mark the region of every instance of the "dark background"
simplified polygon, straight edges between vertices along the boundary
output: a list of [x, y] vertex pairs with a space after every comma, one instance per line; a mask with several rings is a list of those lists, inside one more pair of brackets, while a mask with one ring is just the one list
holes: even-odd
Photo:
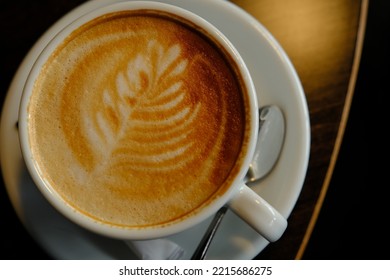
[[388, 102], [390, 74], [390, 1], [382, 0], [370, 0], [369, 5], [365, 38], [358, 77], [349, 118], [339, 156], [326, 198], [308, 247], [303, 257], [305, 259], [390, 259], [390, 237], [389, 222], [390, 206], [388, 194], [389, 182], [388, 177], [390, 173], [388, 160], [389, 128], [389, 109]]
[[[389, 110], [384, 96], [389, 93], [390, 72], [389, 68], [390, 36], [390, 2], [386, 0], [370, 0], [365, 39], [360, 68], [349, 119], [340, 153], [325, 201], [314, 231], [303, 258], [308, 259], [390, 259], [389, 246], [389, 207], [387, 192], [389, 185], [387, 178], [388, 170], [388, 131], [387, 114]], [[45, 30], [63, 14], [63, 10], [59, 11], [56, 6], [61, 2], [61, 6], [67, 6], [67, 1], [40, 1], [13, 0], [13, 2], [0, 0], [0, 52], [2, 56], [0, 64], [0, 79], [1, 105], [13, 76], [22, 60], [30, 48]], [[1, 179], [0, 192], [0, 233], [0, 259], [51, 259], [35, 242], [19, 221], [11, 205]], [[50, 15], [38, 16], [46, 11], [51, 11]], [[29, 16], [28, 11], [33, 11], [34, 19]], [[34, 27], [28, 26], [33, 19]], [[76, 4], [72, 3], [69, 10]]]

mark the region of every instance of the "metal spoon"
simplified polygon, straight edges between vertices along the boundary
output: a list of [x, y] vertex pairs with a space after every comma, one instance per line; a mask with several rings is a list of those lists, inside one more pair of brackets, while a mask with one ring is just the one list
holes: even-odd
[[[257, 181], [265, 177], [273, 168], [279, 156], [284, 141], [285, 127], [284, 118], [280, 109], [274, 105], [270, 105], [259, 108], [259, 131], [255, 154], [251, 163], [248, 171], [244, 179], [245, 182], [252, 182]], [[193, 260], [200, 260], [204, 259], [209, 248], [212, 240], [228, 208], [226, 205], [217, 212], [192, 257]]]

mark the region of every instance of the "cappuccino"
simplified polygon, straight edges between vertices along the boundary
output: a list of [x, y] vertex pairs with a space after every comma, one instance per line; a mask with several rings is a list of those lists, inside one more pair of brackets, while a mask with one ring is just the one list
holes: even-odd
[[174, 223], [194, 214], [223, 194], [230, 186], [240, 167], [247, 148], [250, 115], [248, 111], [248, 94], [236, 65], [224, 49], [203, 30], [184, 19], [166, 12], [150, 10], [136, 10], [111, 13], [97, 18], [83, 25], [71, 33], [53, 52], [43, 66], [35, 81], [28, 108], [28, 128], [31, 150], [40, 174], [48, 186], [58, 193], [69, 206], [98, 222], [124, 228], [141, 228]]

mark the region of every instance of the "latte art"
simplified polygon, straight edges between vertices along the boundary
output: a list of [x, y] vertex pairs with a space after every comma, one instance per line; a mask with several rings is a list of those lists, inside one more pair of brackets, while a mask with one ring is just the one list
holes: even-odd
[[29, 107], [29, 125], [30, 143], [40, 171], [47, 182], [72, 207], [98, 221], [121, 227], [146, 227], [175, 222], [194, 213], [224, 193], [240, 165], [240, 157], [246, 147], [248, 115], [245, 108], [246, 92], [233, 63], [221, 48], [196, 27], [179, 18], [161, 12], [145, 11], [127, 11], [106, 15], [89, 22], [70, 34], [48, 59], [35, 83]]
[[181, 159], [178, 165], [183, 165], [197, 154], [190, 154], [191, 148], [196, 143], [189, 135], [194, 132], [194, 127], [200, 108], [200, 103], [192, 104], [185, 101], [190, 97], [184, 86], [185, 73], [189, 60], [180, 58], [180, 45], [174, 45], [166, 49], [158, 41], [149, 41], [144, 52], [138, 54], [130, 61], [125, 69], [116, 74], [115, 84], [113, 88], [103, 90], [102, 94], [97, 94], [102, 100], [100, 108], [93, 108], [84, 110], [81, 117], [90, 149], [94, 153], [95, 160], [93, 165], [94, 169], [106, 169], [107, 165], [122, 166], [138, 170], [147, 166], [147, 171], [177, 168], [177, 164], [171, 162], [177, 158], [186, 156], [186, 159]]

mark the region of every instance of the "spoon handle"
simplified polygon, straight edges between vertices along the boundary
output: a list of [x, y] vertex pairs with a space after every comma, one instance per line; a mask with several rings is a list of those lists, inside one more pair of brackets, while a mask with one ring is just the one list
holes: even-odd
[[203, 237], [193, 255], [191, 259], [194, 260], [203, 260], [205, 257], [212, 240], [228, 208], [227, 206], [223, 206], [223, 207], [219, 209], [219, 210], [214, 217]]

